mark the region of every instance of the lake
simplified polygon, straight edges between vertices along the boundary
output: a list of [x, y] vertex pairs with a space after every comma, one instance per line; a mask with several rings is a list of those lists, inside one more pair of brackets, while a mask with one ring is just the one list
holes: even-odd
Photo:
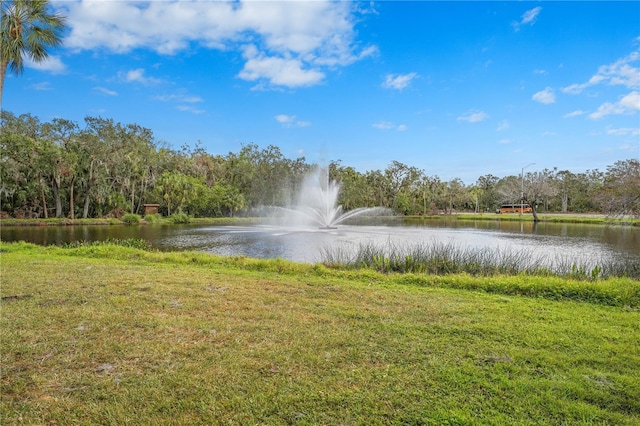
[[6, 242], [22, 240], [42, 245], [61, 244], [78, 241], [96, 241], [110, 239], [142, 238], [155, 248], [162, 250], [194, 250], [223, 255], [241, 255], [259, 258], [280, 258], [302, 262], [317, 262], [322, 260], [322, 251], [338, 248], [342, 250], [354, 250], [361, 244], [368, 244], [404, 247], [437, 242], [471, 249], [528, 250], [551, 259], [561, 259], [576, 263], [625, 258], [635, 260], [640, 260], [640, 228], [628, 226], [562, 223], [540, 223], [513, 221], [433, 219], [386, 217], [356, 222], [329, 230], [310, 228], [292, 228], [270, 225], [240, 226], [160, 225], [44, 226], [14, 227], [4, 225], [0, 231], [0, 238]]

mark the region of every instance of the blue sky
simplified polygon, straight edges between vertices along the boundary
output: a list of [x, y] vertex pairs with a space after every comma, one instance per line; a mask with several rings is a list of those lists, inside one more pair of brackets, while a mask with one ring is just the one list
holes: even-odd
[[57, 116], [82, 123], [84, 116], [99, 116], [150, 128], [157, 139], [176, 149], [199, 142], [214, 155], [240, 151], [241, 144], [276, 145], [289, 159], [304, 155], [309, 163], [336, 159], [361, 171], [386, 168], [393, 159], [447, 180], [457, 177], [472, 185], [480, 175], [517, 175], [526, 164], [536, 163], [526, 171], [557, 167], [575, 172], [605, 168], [616, 161], [640, 157], [640, 2], [482, 2], [386, 1], [382, 2], [148, 1], [52, 1], [53, 6], [68, 16], [69, 29], [62, 47], [45, 64], [29, 64], [22, 77], [7, 76], [2, 107], [16, 114], [31, 113], [46, 122]]

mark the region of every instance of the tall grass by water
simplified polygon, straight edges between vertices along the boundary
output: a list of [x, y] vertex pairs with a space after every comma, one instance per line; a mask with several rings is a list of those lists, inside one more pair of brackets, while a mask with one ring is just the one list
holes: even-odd
[[329, 247], [322, 250], [323, 264], [351, 268], [369, 268], [380, 272], [419, 273], [442, 275], [457, 273], [465, 273], [482, 276], [529, 274], [527, 275], [555, 276], [594, 280], [599, 278], [620, 277], [640, 279], [640, 258], [632, 259], [588, 259], [580, 262], [558, 255], [552, 257], [543, 253], [535, 252], [530, 249], [477, 248], [433, 241], [428, 243], [409, 245], [399, 245], [389, 242], [384, 245], [369, 243], [359, 244], [356, 250], [343, 247]]
[[[553, 257], [527, 249], [476, 248], [434, 241], [430, 243], [410, 245], [400, 245], [389, 242], [383, 246], [370, 243], [359, 244], [355, 251], [343, 246], [325, 247], [321, 249], [322, 264], [331, 268], [370, 269], [383, 273], [411, 273], [441, 275], [466, 273], [475, 276], [517, 275], [550, 276], [588, 280], [594, 280], [612, 278], [623, 278], [640, 279], [640, 258], [608, 259], [591, 259], [580, 262], [558, 255]], [[129, 247], [149, 251], [155, 250], [143, 239], [135, 238], [109, 239], [102, 241], [79, 241], [62, 246], [68, 248], [111, 246]]]

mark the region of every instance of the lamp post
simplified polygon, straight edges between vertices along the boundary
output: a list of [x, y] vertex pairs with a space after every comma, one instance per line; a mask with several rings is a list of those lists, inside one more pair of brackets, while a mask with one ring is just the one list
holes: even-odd
[[530, 166], [535, 165], [535, 163], [530, 163], [523, 167], [522, 166], [521, 175], [521, 200], [520, 198], [521, 204], [520, 209], [520, 213], [521, 215], [523, 211], [524, 197], [524, 169], [525, 169]]

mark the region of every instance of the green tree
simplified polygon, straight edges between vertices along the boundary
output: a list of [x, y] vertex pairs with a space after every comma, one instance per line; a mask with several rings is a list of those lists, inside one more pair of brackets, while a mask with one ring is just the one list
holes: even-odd
[[82, 217], [87, 218], [89, 214], [92, 201], [96, 199], [97, 190], [104, 185], [106, 174], [106, 160], [105, 145], [101, 143], [98, 137], [87, 128], [79, 133], [74, 147], [78, 162], [76, 167], [78, 188], [83, 197], [82, 210]]
[[242, 154], [229, 153], [226, 158], [226, 165], [223, 177], [226, 183], [238, 189], [240, 193], [245, 195], [247, 206], [252, 207], [256, 207], [257, 203], [248, 195], [252, 193], [252, 183], [254, 180], [255, 171], [250, 159], [246, 155]]
[[385, 207], [390, 207], [397, 211], [407, 214], [409, 214], [420, 210], [419, 203], [416, 208], [414, 200], [420, 200], [422, 171], [414, 167], [406, 165], [397, 161], [392, 161], [390, 165], [385, 169], [383, 184], [381, 189], [387, 201]]
[[563, 213], [567, 213], [569, 208], [569, 203], [572, 198], [572, 190], [575, 186], [576, 182], [576, 176], [568, 170], [564, 170], [560, 171], [557, 171], [555, 175], [555, 184], [560, 200], [560, 211]]
[[[446, 184], [446, 196], [448, 209], [448, 214], [453, 214], [454, 209], [458, 210], [463, 208], [465, 204], [471, 201], [470, 194], [465, 188], [464, 184], [460, 178], [454, 178]], [[447, 210], [447, 208], [445, 208], [445, 213]]]
[[422, 202], [422, 211], [425, 216], [429, 214], [434, 215], [438, 213], [439, 205], [442, 199], [442, 195], [444, 192], [444, 186], [439, 177], [434, 175], [435, 176], [423, 176], [421, 180]]
[[345, 210], [349, 210], [360, 207], [373, 207], [367, 198], [367, 190], [365, 176], [357, 171], [352, 167], [347, 167], [341, 166], [339, 161], [329, 163], [329, 176], [330, 180], [338, 182], [340, 186], [339, 203]]
[[365, 173], [365, 179], [367, 192], [366, 193], [366, 199], [369, 206], [390, 207], [388, 199], [381, 189], [384, 185], [385, 177], [380, 170], [370, 170]]
[[25, 216], [30, 217], [33, 213], [47, 217], [46, 201], [45, 194], [48, 188], [42, 177], [42, 172], [39, 162], [39, 150], [41, 143], [41, 123], [37, 118], [27, 114], [17, 117], [7, 111], [1, 111], [0, 141], [0, 200], [3, 210], [12, 212], [18, 217]]
[[484, 192], [484, 189], [477, 185], [473, 185], [467, 189], [469, 194], [471, 197], [474, 203], [474, 213], [479, 213], [479, 201], [482, 196]]
[[62, 44], [61, 36], [66, 28], [64, 16], [57, 12], [50, 12], [49, 0], [2, 0], [1, 5], [0, 30], [0, 108], [2, 104], [2, 95], [7, 69], [18, 76], [23, 72], [25, 57], [35, 62], [42, 62], [49, 57], [49, 49], [57, 47]]
[[499, 180], [499, 178], [491, 174], [487, 174], [479, 177], [477, 181], [476, 186], [482, 190], [480, 196], [480, 208], [484, 211], [492, 211], [496, 208], [499, 201], [499, 196], [496, 190], [496, 186]]
[[224, 177], [227, 182], [237, 187], [242, 194], [246, 194], [246, 202], [250, 207], [267, 206], [282, 206], [290, 203], [294, 190], [303, 177], [299, 175], [301, 162], [305, 162], [303, 158], [292, 160], [285, 158], [278, 147], [271, 145], [264, 149], [260, 149], [256, 144], [243, 145], [238, 155], [229, 155], [230, 174]]
[[[52, 202], [55, 206], [56, 218], [63, 215], [63, 200], [69, 200], [70, 212], [73, 219], [73, 201], [75, 174], [77, 159], [73, 147], [77, 131], [75, 123], [61, 119], [55, 119], [48, 123], [42, 123], [36, 118], [27, 114], [16, 117], [7, 112], [2, 111], [2, 147], [4, 195], [11, 195], [11, 199], [3, 198], [3, 208], [11, 207], [18, 216], [25, 215], [30, 216], [34, 215], [48, 217], [47, 198], [53, 196]], [[18, 184], [17, 191], [9, 191], [11, 182]], [[8, 207], [6, 201], [10, 201]]]
[[502, 196], [500, 201], [511, 203], [519, 203], [521, 202], [530, 204], [532, 208], [532, 212], [535, 222], [539, 221], [537, 209], [539, 204], [546, 203], [546, 201], [557, 194], [557, 189], [554, 183], [554, 177], [550, 170], [545, 169], [541, 172], [529, 172], [525, 175], [519, 177], [511, 176], [501, 179], [497, 186], [499, 192]]
[[81, 165], [82, 172], [80, 184], [84, 197], [83, 211], [82, 216], [86, 218], [91, 210], [93, 215], [100, 216], [117, 206], [112, 205], [113, 200], [120, 197], [113, 196], [119, 180], [115, 175], [116, 164], [119, 160], [118, 152], [118, 128], [113, 121], [97, 117], [85, 117], [85, 127], [80, 136]]
[[498, 204], [503, 203], [517, 203], [521, 202], [521, 191], [523, 182], [520, 176], [515, 176], [511, 175], [500, 179], [495, 186], [497, 196], [496, 200]]
[[212, 193], [212, 206], [218, 216], [227, 215], [227, 214], [232, 217], [240, 210], [244, 208], [246, 203], [244, 196], [240, 193], [238, 189], [220, 180], [214, 187]]
[[[92, 172], [99, 173], [89, 182], [85, 182], [84, 188], [91, 191], [90, 197], [98, 203], [97, 209], [115, 212], [123, 210], [139, 214], [145, 194], [151, 191], [155, 178], [164, 170], [177, 168], [176, 154], [170, 151], [156, 150], [152, 131], [135, 124], [124, 125], [109, 119], [86, 117], [85, 122], [87, 127], [82, 133], [83, 141], [89, 147], [82, 147], [83, 151], [88, 148], [91, 152], [82, 158], [90, 163], [84, 165]], [[87, 189], [86, 183], [90, 184]]]
[[68, 120], [56, 118], [49, 123], [43, 123], [42, 128], [43, 140], [41, 144], [41, 157], [43, 161], [41, 168], [45, 172], [52, 186], [56, 210], [56, 217], [61, 217], [63, 213], [62, 201], [68, 194], [69, 208], [69, 215], [71, 219], [75, 219], [74, 210], [75, 199], [74, 195], [76, 176], [77, 156], [74, 148], [78, 127], [76, 123]]
[[596, 169], [577, 174], [578, 181], [576, 191], [574, 191], [574, 199], [572, 203], [572, 211], [581, 212], [590, 212], [603, 211], [604, 208], [598, 196], [603, 186], [604, 177], [604, 173]]
[[608, 167], [605, 174], [603, 186], [600, 192], [599, 197], [607, 213], [615, 215], [625, 215], [640, 216], [640, 161], [634, 159], [619, 161]]
[[194, 205], [205, 191], [206, 189], [202, 181], [194, 177], [186, 175], [177, 171], [164, 171], [157, 181], [157, 187], [166, 203], [167, 207], [168, 215], [172, 215], [172, 209], [177, 210], [177, 213], [183, 213], [184, 209]]

